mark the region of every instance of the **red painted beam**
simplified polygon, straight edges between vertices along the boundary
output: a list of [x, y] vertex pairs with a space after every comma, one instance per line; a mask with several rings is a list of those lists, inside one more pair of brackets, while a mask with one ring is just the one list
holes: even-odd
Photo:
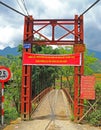
[[[80, 103], [83, 104], [83, 100], [80, 99], [80, 94], [79, 96], [80, 90], [80, 78], [84, 73], [84, 39], [83, 20], [83, 16], [78, 17], [77, 14], [74, 19], [33, 19], [32, 16], [26, 17], [25, 16], [24, 31], [23, 45], [29, 44], [28, 47], [23, 48], [23, 52], [31, 52], [32, 50], [32, 45], [73, 45], [74, 47], [74, 53], [78, 53], [78, 52], [82, 53], [82, 59], [81, 63], [82, 63], [81, 67], [74, 67], [74, 113], [75, 119], [77, 119], [81, 117], [83, 113], [83, 105], [81, 106], [79, 106]], [[31, 66], [29, 66], [25, 65], [27, 66], [22, 66], [22, 79], [21, 98], [21, 115], [23, 120], [29, 119], [30, 118], [31, 108], [31, 71]], [[40, 37], [42, 39], [37, 40], [35, 39], [36, 35]], [[45, 33], [48, 28], [49, 34], [48, 36], [47, 33]], [[61, 33], [62, 31], [62, 35]], [[49, 36], [50, 35], [50, 39]]]

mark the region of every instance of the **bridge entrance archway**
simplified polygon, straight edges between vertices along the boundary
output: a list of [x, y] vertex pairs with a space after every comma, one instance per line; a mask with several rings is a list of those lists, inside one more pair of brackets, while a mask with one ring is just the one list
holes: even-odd
[[[33, 17], [31, 16], [27, 17], [26, 15], [25, 19], [24, 24], [24, 29], [23, 48], [23, 53], [27, 52], [32, 53], [32, 46], [35, 45], [72, 45], [75, 54], [77, 53], [81, 53], [81, 66], [74, 66], [74, 114], [75, 120], [79, 119], [83, 114], [83, 99], [80, 99], [80, 95], [81, 87], [80, 85], [81, 77], [84, 73], [84, 53], [85, 49], [84, 40], [83, 20], [83, 16], [78, 17], [76, 14], [74, 19], [33, 19]], [[30, 115], [32, 108], [31, 104], [32, 86], [31, 82], [32, 83], [31, 79], [32, 79], [31, 75], [32, 71], [32, 66], [30, 65], [23, 65], [22, 63], [22, 78], [21, 97], [21, 116], [22, 120], [28, 120], [30, 119]], [[47, 34], [46, 35], [47, 28], [49, 31], [50, 38]], [[37, 36], [42, 38], [39, 40], [38, 40], [34, 37], [38, 37]], [[61, 31], [63, 33], [58, 33]]]

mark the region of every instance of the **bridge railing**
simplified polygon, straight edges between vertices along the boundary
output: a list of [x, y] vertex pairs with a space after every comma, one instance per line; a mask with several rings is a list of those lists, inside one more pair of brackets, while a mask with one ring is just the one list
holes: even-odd
[[67, 88], [62, 88], [65, 94], [68, 99], [68, 101], [70, 105], [72, 110], [73, 110], [74, 102], [70, 94], [69, 93]]
[[51, 87], [49, 87], [45, 89], [39, 94], [31, 101], [32, 105], [32, 114], [33, 112], [39, 104], [44, 96], [54, 88]]

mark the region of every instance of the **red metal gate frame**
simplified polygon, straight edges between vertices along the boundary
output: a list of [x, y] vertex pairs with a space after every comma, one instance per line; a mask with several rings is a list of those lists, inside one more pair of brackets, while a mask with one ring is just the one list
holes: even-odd
[[[83, 32], [83, 16], [78, 17], [76, 14], [74, 19], [40, 19], [36, 20], [31, 17], [33, 16], [25, 17], [24, 30], [23, 46], [27, 45], [31, 45], [28, 48], [24, 47], [23, 48], [23, 53], [26, 52], [32, 52], [32, 45], [73, 45], [74, 49], [74, 53], [76, 53], [80, 52], [82, 55], [81, 63], [82, 63], [80, 67], [76, 66], [74, 68], [74, 114], [75, 120], [77, 120], [83, 115], [83, 100], [80, 99], [80, 79], [82, 74], [83, 76], [84, 72], [84, 49], [85, 51]], [[28, 65], [22, 65], [22, 79], [21, 98], [21, 116], [22, 120], [28, 120], [30, 119], [31, 107], [31, 79], [32, 67]], [[45, 31], [47, 31], [47, 28], [49, 29], [51, 37], [50, 39], [49, 36], [45, 35]], [[59, 30], [56, 28], [58, 28], [61, 30], [63, 30], [64, 34], [57, 36]], [[36, 39], [35, 36], [38, 36], [42, 39], [38, 40]], [[71, 40], [71, 36], [72, 34], [72, 38]], [[82, 105], [80, 105], [81, 103]]]

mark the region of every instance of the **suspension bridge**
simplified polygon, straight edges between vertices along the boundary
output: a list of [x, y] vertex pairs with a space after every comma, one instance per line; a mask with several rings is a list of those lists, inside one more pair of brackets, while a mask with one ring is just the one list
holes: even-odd
[[[19, 13], [25, 17], [24, 24], [24, 32], [22, 58], [22, 76], [21, 97], [21, 119], [24, 121], [33, 120], [34, 125], [33, 129], [40, 129], [51, 130], [62, 129], [64, 130], [68, 128], [64, 126], [68, 124], [67, 123], [62, 121], [68, 120], [73, 114], [75, 122], [78, 122], [82, 120], [84, 116], [84, 98], [82, 94], [82, 76], [84, 76], [84, 55], [85, 49], [84, 38], [83, 17], [83, 15], [99, 1], [96, 2], [85, 11], [79, 16], [75, 15], [73, 19], [35, 19], [31, 16], [29, 15], [27, 16], [19, 12], [7, 5], [0, 1], [0, 3], [18, 13]], [[73, 99], [66, 88], [58, 90], [57, 89], [49, 88], [49, 87], [44, 90], [32, 100], [32, 65], [38, 65], [43, 66], [41, 65], [52, 66], [63, 66], [70, 65], [74, 66], [74, 92]], [[60, 45], [65, 46], [63, 45], [72, 46], [73, 48], [73, 53], [74, 55], [69, 56], [69, 58], [62, 55], [56, 57], [56, 56], [50, 57], [52, 56], [39, 55], [35, 54], [34, 56], [32, 53], [32, 49], [33, 45], [40, 45], [38, 46], [45, 45]], [[47, 28], [50, 32], [50, 39], [48, 36], [45, 32]], [[59, 29], [63, 31], [63, 33], [58, 35], [58, 31]], [[30, 123], [32, 122], [28, 122], [29, 124], [28, 128], [24, 128], [26, 130], [30, 128]], [[23, 126], [19, 125], [19, 130], [23, 129]], [[42, 39], [38, 40], [34, 37], [42, 37], [40, 38]], [[76, 129], [74, 124], [73, 128], [69, 128], [72, 130]], [[34, 108], [36, 105], [36, 109], [33, 110], [33, 105], [34, 103]], [[67, 64], [66, 58], [70, 61]], [[86, 80], [88, 84], [89, 80], [87, 81], [88, 76]], [[93, 98], [91, 97], [87, 97], [91, 99]], [[41, 121], [43, 124], [45, 125], [41, 125]], [[77, 55], [77, 60], [76, 58]]]

